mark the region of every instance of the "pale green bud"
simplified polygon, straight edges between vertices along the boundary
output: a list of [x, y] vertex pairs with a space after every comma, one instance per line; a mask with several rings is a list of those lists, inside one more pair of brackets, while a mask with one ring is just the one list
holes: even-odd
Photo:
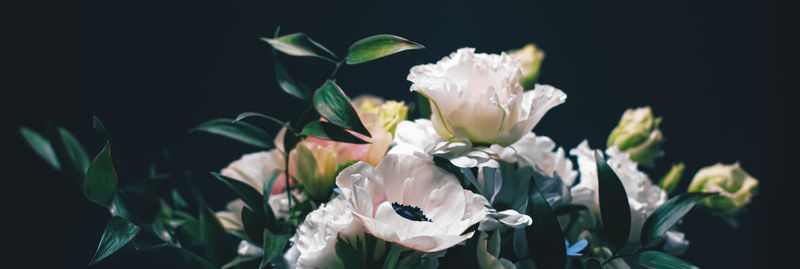
[[522, 75], [520, 83], [524, 88], [529, 89], [533, 87], [537, 78], [538, 78], [540, 67], [545, 55], [543, 51], [537, 48], [535, 44], [529, 44], [522, 48], [509, 51], [508, 54], [521, 62], [521, 66], [520, 67]]
[[685, 165], [683, 163], [679, 163], [672, 166], [669, 172], [663, 177], [659, 183], [659, 185], [665, 192], [670, 193], [676, 188], [680, 181], [682, 177], [683, 173], [685, 169]]
[[753, 196], [757, 192], [758, 180], [750, 175], [742, 169], [738, 162], [731, 165], [725, 165], [720, 163], [707, 167], [703, 168], [696, 173], [689, 187], [689, 192], [711, 192], [719, 194], [703, 199], [701, 204], [711, 209], [725, 213], [732, 213], [749, 204]]
[[658, 127], [662, 119], [654, 117], [650, 107], [643, 107], [634, 109], [627, 109], [623, 114], [618, 124], [612, 131], [608, 138], [607, 147], [617, 146], [619, 150], [624, 151], [630, 154], [630, 159], [642, 165], [652, 166], [655, 158], [659, 157], [664, 154], [659, 147], [663, 140], [663, 135], [661, 131]]
[[313, 143], [302, 141], [295, 148], [292, 152], [290, 159], [291, 164], [295, 165], [297, 179], [302, 185], [306, 192], [312, 197], [317, 200], [326, 199], [328, 194], [332, 191], [338, 170], [338, 165], [337, 152], [331, 147], [326, 147]]

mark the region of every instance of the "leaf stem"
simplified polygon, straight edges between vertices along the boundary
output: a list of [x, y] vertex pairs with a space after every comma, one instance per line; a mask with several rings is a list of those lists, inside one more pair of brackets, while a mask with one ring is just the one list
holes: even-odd
[[332, 61], [330, 62], [332, 62], [336, 65], [335, 66], [330, 76], [329, 75], [329, 80], [335, 81], [335, 79], [334, 78], [337, 73], [339, 69], [343, 64], [346, 61], [344, 60], [338, 62]]

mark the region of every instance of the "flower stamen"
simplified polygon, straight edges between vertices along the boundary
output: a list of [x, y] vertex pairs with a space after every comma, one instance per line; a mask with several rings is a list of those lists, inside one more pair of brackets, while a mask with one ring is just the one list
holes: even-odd
[[420, 208], [415, 206], [404, 205], [396, 202], [393, 202], [391, 205], [397, 214], [407, 219], [414, 221], [424, 221], [433, 222], [425, 216]]

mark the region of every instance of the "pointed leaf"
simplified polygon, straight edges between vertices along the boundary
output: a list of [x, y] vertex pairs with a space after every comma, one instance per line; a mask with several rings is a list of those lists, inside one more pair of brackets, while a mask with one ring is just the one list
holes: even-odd
[[263, 148], [269, 148], [272, 142], [273, 138], [268, 134], [259, 128], [245, 122], [224, 119], [217, 119], [206, 122], [192, 129], [191, 131], [202, 131], [227, 137], [244, 143]]
[[643, 225], [641, 232], [641, 241], [643, 246], [650, 246], [658, 242], [665, 232], [667, 231], [681, 219], [694, 207], [697, 202], [703, 198], [713, 195], [713, 193], [684, 193], [670, 199], [653, 212], [646, 220]]
[[222, 269], [234, 268], [240, 264], [244, 264], [248, 262], [253, 261], [259, 258], [258, 256], [238, 256], [232, 260], [224, 265], [223, 264]]
[[678, 258], [666, 253], [657, 251], [645, 251], [640, 254], [639, 259], [639, 263], [643, 266], [648, 268], [659, 269], [697, 269], [698, 267], [688, 263]]
[[23, 137], [36, 154], [44, 160], [51, 166], [58, 171], [62, 170], [60, 165], [55, 152], [49, 140], [48, 140], [36, 132], [30, 129], [22, 126], [19, 130]]
[[362, 123], [356, 111], [351, 104], [350, 100], [342, 90], [335, 82], [328, 80], [315, 92], [313, 100], [316, 111], [332, 123], [344, 128], [352, 130], [363, 135], [370, 136], [370, 134]]
[[264, 255], [261, 264], [259, 268], [268, 268], [269, 263], [274, 261], [277, 257], [282, 257], [283, 251], [288, 241], [288, 237], [284, 235], [277, 235], [273, 234], [268, 230], [264, 230], [263, 235], [263, 245]]
[[112, 254], [132, 240], [140, 230], [140, 227], [135, 225], [120, 217], [112, 217], [106, 226], [97, 249], [89, 265], [95, 264], [96, 263]]
[[263, 196], [255, 189], [248, 184], [242, 182], [238, 180], [227, 177], [215, 172], [211, 172], [212, 175], [221, 181], [233, 191], [239, 198], [243, 200], [248, 207], [254, 211], [252, 212], [261, 218], [266, 217], [265, 206], [263, 202]]
[[236, 255], [236, 251], [229, 238], [226, 232], [211, 210], [211, 209], [204, 205], [200, 208], [199, 231], [203, 245], [206, 247], [207, 257], [213, 262], [218, 265], [221, 265], [230, 260]]
[[533, 224], [525, 228], [527, 244], [530, 254], [538, 268], [565, 268], [567, 260], [566, 253], [566, 247], [564, 243], [564, 235], [557, 217], [545, 198], [539, 191], [534, 180], [530, 180], [530, 204], [527, 209], [527, 213], [533, 220]]
[[308, 124], [304, 127], [301, 133], [303, 135], [310, 135], [318, 137], [323, 139], [328, 140], [347, 143], [360, 144], [368, 144], [369, 142], [363, 140], [352, 134], [343, 128], [329, 122], [321, 121], [316, 121]]
[[102, 122], [97, 116], [93, 116], [93, 122], [92, 120], [93, 127], [95, 130], [101, 137], [102, 138], [107, 140], [110, 139], [110, 133]]
[[117, 188], [117, 176], [112, 159], [110, 142], [108, 140], [105, 145], [92, 162], [87, 170], [84, 185], [84, 191], [88, 199], [96, 203], [109, 208], [116, 194]]
[[610, 249], [615, 253], [624, 247], [628, 240], [631, 227], [631, 216], [628, 198], [622, 183], [617, 175], [607, 163], [602, 153], [598, 151], [595, 155], [598, 171], [597, 171], [599, 183], [598, 187], [601, 218]]
[[303, 100], [312, 100], [312, 93], [310, 88], [306, 84], [299, 80], [294, 77], [288, 67], [282, 61], [276, 53], [273, 59], [276, 78], [280, 87], [285, 92], [291, 95], [299, 98]]
[[83, 175], [85, 174], [89, 166], [90, 162], [89, 158], [87, 154], [84, 149], [75, 137], [67, 130], [63, 128], [59, 128], [59, 132], [66, 148], [67, 152], [67, 157], [72, 165]]
[[262, 38], [262, 40], [270, 44], [275, 49], [291, 56], [309, 57], [317, 57], [331, 61], [335, 61], [336, 57], [332, 52], [320, 44], [314, 41], [304, 33], [294, 33], [274, 38]]
[[360, 40], [351, 45], [347, 59], [347, 64], [356, 64], [370, 61], [406, 50], [423, 49], [424, 47], [417, 43], [410, 41], [398, 36], [383, 34], [368, 37]]

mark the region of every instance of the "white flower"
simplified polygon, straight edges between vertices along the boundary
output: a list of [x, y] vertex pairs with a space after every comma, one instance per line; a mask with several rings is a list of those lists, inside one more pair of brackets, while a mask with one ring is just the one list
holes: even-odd
[[284, 256], [291, 268], [345, 268], [341, 260], [337, 257], [335, 247], [338, 236], [344, 237], [353, 236], [362, 231], [360, 225], [355, 222], [349, 202], [345, 200], [340, 196], [321, 206], [317, 209], [308, 214], [303, 222], [298, 228], [295, 234], [290, 240], [292, 244], [291, 248], [286, 252]]
[[419, 65], [412, 68], [407, 79], [413, 83], [410, 90], [419, 92], [430, 100], [431, 105], [433, 125], [440, 136], [446, 139], [456, 138], [469, 140], [476, 143], [510, 145], [518, 140], [532, 129], [549, 109], [566, 101], [566, 96], [563, 92], [548, 85], [536, 85], [533, 91], [527, 91], [518, 83], [521, 76], [519, 61], [504, 53], [499, 55], [495, 54], [474, 53], [474, 48], [462, 48], [434, 64]]
[[512, 145], [505, 147], [495, 144], [487, 148], [471, 148], [472, 144], [457, 141], [449, 142], [442, 138], [435, 132], [432, 122], [426, 119], [418, 119], [413, 122], [409, 121], [402, 122], [398, 125], [394, 141], [395, 145], [388, 153], [393, 154], [429, 156], [435, 154], [440, 154], [448, 157], [455, 165], [466, 168], [477, 167], [499, 167], [498, 160], [519, 165], [523, 167], [528, 166], [533, 167], [537, 172], [550, 177], [558, 175], [566, 186], [571, 186], [575, 181], [577, 174], [570, 159], [565, 157], [565, 151], [560, 147], [556, 149], [556, 145], [553, 140], [545, 136], [537, 136], [533, 133], [528, 133]]
[[[251, 153], [243, 155], [240, 159], [233, 162], [227, 167], [221, 170], [221, 175], [238, 180], [249, 185], [258, 191], [263, 194], [264, 183], [277, 171], [282, 171], [285, 165], [283, 156], [279, 150], [273, 149], [274, 150]], [[277, 194], [283, 192], [286, 186], [285, 178], [285, 174], [281, 173], [277, 177], [271, 189], [271, 194]]]
[[[615, 146], [606, 150], [606, 154], [610, 157], [607, 162], [620, 179], [627, 194], [631, 211], [632, 224], [629, 241], [638, 243], [642, 226], [647, 217], [667, 201], [667, 193], [652, 183], [648, 176], [637, 169], [637, 164], [629, 159], [628, 153], [620, 152]], [[571, 189], [572, 203], [583, 204], [596, 211], [599, 207], [599, 200], [597, 167], [593, 149], [589, 148], [588, 142], [584, 140], [578, 147], [571, 150], [570, 154], [577, 157], [580, 171], [580, 182]]]
[[[242, 209], [247, 205], [240, 199], [237, 199], [228, 203], [225, 210], [216, 212], [215, 215], [220, 221], [223, 226], [226, 230], [240, 231], [243, 230], [243, 226], [241, 218]], [[283, 192], [276, 194], [272, 194], [268, 199], [268, 203], [273, 213], [277, 219], [285, 220], [289, 218], [291, 213], [288, 203], [287, 193]], [[297, 190], [292, 190], [293, 203], [301, 203], [307, 199], [306, 194]]]
[[375, 168], [364, 162], [357, 163], [342, 171], [337, 178], [337, 184], [342, 192], [341, 196], [352, 206], [355, 219], [362, 224], [367, 232], [379, 239], [422, 252], [434, 252], [446, 249], [471, 237], [474, 232], [463, 233], [471, 226], [484, 219], [487, 213], [486, 202], [484, 197], [462, 188], [456, 177], [423, 158], [390, 154]]

